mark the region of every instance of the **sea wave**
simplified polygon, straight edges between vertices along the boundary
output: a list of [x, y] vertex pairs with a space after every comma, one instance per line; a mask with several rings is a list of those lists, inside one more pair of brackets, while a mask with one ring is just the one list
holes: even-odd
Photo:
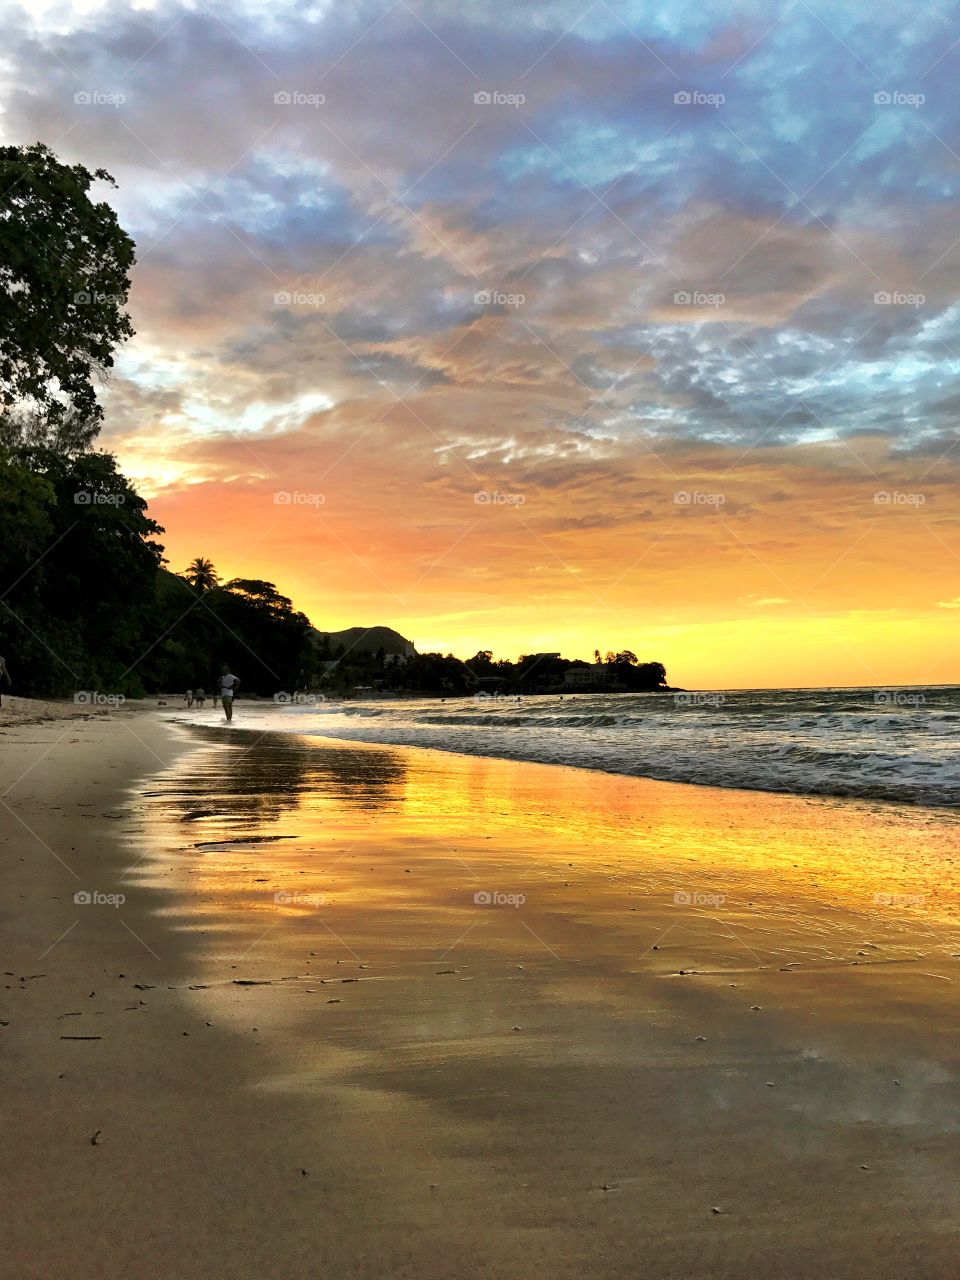
[[269, 706], [241, 703], [238, 717], [266, 728], [339, 739], [428, 748], [600, 770], [607, 772], [719, 787], [853, 797], [960, 808], [960, 688], [916, 690], [850, 690], [738, 691], [706, 694], [588, 695], [488, 699], [389, 699], [341, 704]]

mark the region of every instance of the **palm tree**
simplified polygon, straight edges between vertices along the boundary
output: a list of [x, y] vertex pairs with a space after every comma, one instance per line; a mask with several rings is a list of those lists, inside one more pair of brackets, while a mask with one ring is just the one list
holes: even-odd
[[201, 557], [197, 557], [190, 563], [185, 571], [184, 576], [197, 592], [201, 594], [218, 586], [220, 579], [211, 560]]

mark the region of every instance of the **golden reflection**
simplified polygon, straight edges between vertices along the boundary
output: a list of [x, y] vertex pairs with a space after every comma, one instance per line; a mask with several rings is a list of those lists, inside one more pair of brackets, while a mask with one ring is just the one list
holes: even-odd
[[[459, 1157], [468, 1132], [485, 1154], [501, 1139], [500, 1109], [509, 1107], [533, 1178], [551, 1157], [556, 1108], [564, 1113], [563, 1138], [587, 1161], [598, 1140], [632, 1150], [633, 1137], [618, 1118], [649, 1098], [644, 1143], [655, 1142], [664, 1106], [681, 1127], [695, 1099], [699, 1125], [719, 1123], [780, 1159], [786, 1143], [816, 1141], [822, 1116], [831, 1119], [831, 1150], [847, 1142], [846, 1161], [864, 1161], [863, 1122], [932, 1125], [954, 1134], [960, 1109], [942, 1090], [958, 1068], [953, 1011], [959, 978], [955, 817], [930, 810], [691, 787], [535, 764], [251, 733], [206, 738], [153, 781], [142, 801], [143, 859], [131, 874], [131, 891], [152, 891], [181, 960], [182, 993], [206, 1022], [257, 1040], [260, 1088], [300, 1094], [330, 1088], [340, 1106], [351, 1097], [366, 1126], [372, 1107], [399, 1151], [416, 1132]], [[587, 1099], [598, 1099], [577, 1139], [565, 1127]]]
[[[882, 944], [888, 955], [956, 948], [958, 890], [953, 848], [960, 825], [954, 816], [890, 805], [740, 792], [648, 781], [588, 771], [418, 750], [254, 733], [223, 738], [208, 730], [205, 744], [182, 758], [152, 784], [145, 812], [145, 848], [164, 851], [164, 876], [147, 882], [187, 890], [185, 916], [199, 897], [220, 930], [253, 939], [269, 922], [272, 947], [286, 939], [299, 955], [305, 937], [314, 936], [324, 955], [362, 953], [384, 961], [483, 953], [532, 956], [538, 961], [577, 954], [578, 937], [633, 966], [659, 930], [669, 929], [663, 956], [694, 954], [715, 967], [763, 965], [785, 957], [856, 960]], [[173, 886], [168, 871], [170, 853], [177, 855]]]

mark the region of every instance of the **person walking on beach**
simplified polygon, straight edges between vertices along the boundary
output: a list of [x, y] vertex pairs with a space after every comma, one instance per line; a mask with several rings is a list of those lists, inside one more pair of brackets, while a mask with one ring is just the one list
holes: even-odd
[[200, 686], [195, 692], [195, 700], [199, 709], [203, 709], [205, 702], [205, 690]]
[[191, 709], [193, 705], [194, 697], [193, 689], [187, 688], [184, 696], [187, 709]]
[[220, 697], [224, 710], [227, 722], [231, 722], [233, 713], [233, 701], [240, 679], [231, 673], [229, 666], [224, 664], [219, 684]]

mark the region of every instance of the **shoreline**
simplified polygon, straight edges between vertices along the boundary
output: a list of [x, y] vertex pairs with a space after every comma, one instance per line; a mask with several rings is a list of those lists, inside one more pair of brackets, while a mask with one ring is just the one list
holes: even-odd
[[[629, 773], [589, 765], [550, 760], [531, 760], [526, 758], [426, 744], [399, 743], [357, 738], [337, 737], [320, 733], [307, 733], [290, 729], [291, 736], [304, 737], [319, 744], [345, 744], [360, 747], [368, 746], [404, 751], [440, 752], [466, 758], [476, 758], [551, 769], [566, 769], [668, 787], [692, 788], [697, 791], [728, 793], [740, 793], [746, 796], [780, 796], [802, 801], [817, 801], [901, 807], [907, 811], [929, 810], [940, 815], [954, 815], [960, 819], [960, 806], [947, 804], [936, 805], [923, 800], [828, 791], [803, 791], [786, 788], [755, 787], [660, 777], [646, 773]], [[259, 731], [238, 721], [233, 730], [254, 733]]]
[[[706, 781], [682, 777], [667, 777], [648, 772], [630, 772], [590, 763], [534, 758], [481, 749], [467, 750], [460, 744], [418, 743], [336, 735], [316, 729], [306, 730], [290, 726], [265, 728], [240, 717], [228, 731], [261, 735], [281, 732], [315, 742], [377, 747], [388, 750], [433, 752], [541, 767], [567, 769], [656, 785], [688, 787], [713, 793], [739, 792], [745, 795], [789, 797], [800, 800], [900, 807], [909, 812], [929, 811], [942, 817], [960, 815], [960, 803], [933, 802], [928, 798], [834, 789], [815, 790], [773, 785], [753, 785], [740, 779], [736, 782]], [[163, 720], [187, 735], [193, 729], [226, 729], [217, 701], [211, 698], [210, 713], [188, 712], [178, 699], [170, 695], [170, 705], [149, 698], [125, 700], [122, 710], [101, 708], [93, 710], [60, 700], [8, 699], [17, 706], [11, 724], [45, 723], [50, 720], [118, 718], [162, 713]], [[246, 702], [250, 709], [268, 710], [277, 706], [268, 698], [255, 697], [238, 699], [240, 707]], [[210, 722], [175, 718], [177, 712], [194, 715], [209, 714]], [[435, 700], [431, 695], [418, 695], [410, 700]], [[604, 696], [637, 697], [646, 695], [628, 693]], [[378, 701], [358, 699], [349, 706]], [[384, 698], [386, 704], [394, 704], [398, 699]], [[801, 690], [774, 690], [773, 692], [806, 692]], [[935, 686], [951, 690], [960, 686]], [[471, 701], [469, 694], [459, 701]], [[555, 695], [534, 695], [552, 699]], [[0, 735], [5, 721], [0, 719]], [[6, 703], [0, 716], [7, 714]]]
[[[639, 769], [616, 766], [609, 758], [599, 761], [551, 758], [544, 754], [509, 750], [509, 742], [489, 746], [482, 738], [411, 741], [411, 731], [419, 732], [422, 725], [398, 726], [384, 722], [385, 737], [359, 736], [362, 731], [348, 732], [344, 726], [329, 727], [322, 722], [325, 716], [339, 714], [338, 704], [332, 704], [306, 726], [289, 723], [264, 723], [263, 713], [278, 713], [282, 718], [310, 714], [284, 705], [277, 707], [264, 700], [252, 700], [247, 707], [252, 714], [239, 716], [233, 726], [234, 731], [256, 733], [282, 732], [318, 741], [377, 746], [384, 749], [436, 751], [466, 757], [572, 769], [641, 782], [692, 787], [710, 792], [738, 792], [755, 795], [775, 795], [804, 799], [901, 806], [911, 810], [960, 815], [960, 794], [954, 786], [950, 799], [935, 800], [936, 786], [931, 780], [925, 793], [917, 794], [892, 789], [887, 778], [853, 788], [848, 778], [837, 777], [817, 784], [801, 785], [803, 775], [797, 775], [797, 785], [792, 785], [790, 776], [757, 778], [740, 774], [729, 779], [690, 777], [691, 771], [716, 768], [716, 758], [708, 755], [693, 763], [688, 760], [682, 769], [675, 763], [668, 772], [653, 772], [648, 763]], [[525, 703], [512, 719], [490, 719], [487, 711], [480, 724], [512, 730], [535, 724], [535, 714], [556, 705], [550, 696], [540, 705]], [[457, 729], [477, 725], [478, 721], [456, 720], [443, 728]], [[216, 726], [208, 721], [195, 718], [184, 723], [208, 729]], [[347, 712], [347, 724], [364, 724], [363, 717], [351, 717]], [[384, 705], [392, 708], [396, 700], [384, 699]], [[348, 704], [351, 712], [360, 702]], [[777, 744], [770, 744], [774, 755]], [[521, 714], [525, 708], [533, 715]]]
[[[869, 884], [831, 873], [831, 844], [804, 797], [696, 788], [577, 769], [339, 740], [241, 743], [248, 732], [194, 735], [160, 707], [0, 727], [0, 763], [14, 820], [0, 837], [8, 887], [4, 914], [6, 1090], [21, 1101], [5, 1133], [6, 1198], [19, 1207], [7, 1252], [10, 1276], [314, 1276], [328, 1270], [349, 1276], [635, 1277], [638, 1257], [663, 1277], [872, 1275], [890, 1280], [948, 1280], [959, 1220], [949, 1169], [958, 1109], [952, 990], [960, 969], [948, 948], [954, 897], [877, 917], [868, 955]], [[911, 835], [930, 886], [949, 894], [936, 813], [856, 815], [835, 800], [838, 841], [862, 833], [864, 850]], [[729, 899], [712, 910], [684, 916], [673, 893], [721, 886]], [[476, 886], [526, 894], [519, 909], [476, 908]], [[910, 886], [893, 847], [874, 865], [893, 895]], [[123, 907], [72, 904], [79, 886], [127, 893]]]

